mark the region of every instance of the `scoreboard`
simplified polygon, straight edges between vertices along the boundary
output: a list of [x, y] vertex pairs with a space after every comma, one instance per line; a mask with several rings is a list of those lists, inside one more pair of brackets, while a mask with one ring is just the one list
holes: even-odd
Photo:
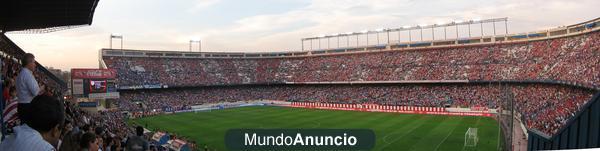
[[111, 69], [71, 69], [71, 75], [72, 83], [71, 81], [72, 95], [74, 97], [82, 98], [99, 99], [115, 99], [119, 98], [119, 94], [117, 91], [116, 75], [116, 71]]

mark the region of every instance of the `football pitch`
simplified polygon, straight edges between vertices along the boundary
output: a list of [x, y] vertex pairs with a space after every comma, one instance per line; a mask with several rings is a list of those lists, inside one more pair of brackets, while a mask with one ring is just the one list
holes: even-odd
[[[151, 130], [158, 129], [196, 140], [201, 148], [205, 145], [221, 151], [227, 150], [225, 146], [224, 137], [227, 130], [234, 128], [340, 128], [361, 128], [372, 129], [376, 136], [376, 143], [373, 150], [421, 150], [425, 151], [438, 150], [458, 151], [463, 150], [480, 150], [489, 151], [496, 150], [499, 142], [499, 136], [498, 122], [491, 118], [480, 117], [447, 116], [389, 113], [325, 110], [297, 108], [266, 106], [259, 107], [245, 107], [220, 110], [213, 110], [209, 112], [193, 112], [156, 116], [138, 119], [132, 122], [145, 126]], [[476, 147], [464, 147], [465, 133], [469, 127], [478, 128], [479, 141]]]

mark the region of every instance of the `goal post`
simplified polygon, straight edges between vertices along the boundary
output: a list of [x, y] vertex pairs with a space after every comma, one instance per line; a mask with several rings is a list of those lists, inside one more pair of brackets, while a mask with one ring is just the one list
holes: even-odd
[[468, 128], [467, 132], [465, 134], [465, 141], [464, 146], [467, 147], [473, 147], [477, 146], [478, 140], [478, 135], [477, 133], [478, 129], [476, 128]]
[[204, 108], [194, 108], [192, 109], [194, 113], [207, 112], [211, 112], [213, 109], [211, 107], [208, 107]]
[[211, 111], [210, 107], [209, 109], [193, 109], [194, 113], [205, 112], [211, 112]]

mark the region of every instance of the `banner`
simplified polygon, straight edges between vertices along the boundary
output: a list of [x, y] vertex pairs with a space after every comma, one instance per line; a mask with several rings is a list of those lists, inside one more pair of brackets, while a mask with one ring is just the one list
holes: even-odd
[[98, 103], [94, 101], [95, 102], [78, 102], [79, 107], [97, 107]]
[[139, 85], [137, 86], [119, 86], [119, 89], [126, 90], [140, 89], [145, 88], [143, 86]]
[[83, 79], [72, 79], [72, 87], [73, 95], [83, 95], [84, 93], [83, 83]]
[[89, 96], [90, 99], [116, 99], [120, 98], [120, 96], [119, 92], [109, 92], [105, 93], [90, 93]]
[[74, 79], [112, 79], [116, 78], [117, 74], [116, 70], [110, 69], [71, 69], [71, 78]]
[[157, 89], [162, 88], [161, 85], [157, 84], [152, 85], [150, 84], [146, 84], [148, 85], [143, 85], [144, 88], [149, 89]]
[[443, 115], [470, 116], [484, 116], [489, 117], [494, 115], [493, 113], [485, 112], [465, 112], [447, 111], [446, 108], [440, 107], [424, 107], [402, 106], [381, 106], [374, 104], [339, 104], [317, 103], [307, 103], [310, 105], [302, 105], [305, 103], [300, 103], [296, 104], [292, 103], [290, 107], [300, 107], [321, 109], [338, 110], [356, 111], [371, 112], [386, 112], [397, 113], [420, 114]]

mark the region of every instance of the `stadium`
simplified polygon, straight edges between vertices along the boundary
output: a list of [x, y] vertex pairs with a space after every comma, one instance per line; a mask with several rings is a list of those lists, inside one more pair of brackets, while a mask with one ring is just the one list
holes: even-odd
[[[64, 103], [67, 119], [73, 127], [96, 132], [97, 137], [105, 142], [108, 150], [116, 144], [127, 144], [126, 136], [135, 135], [137, 127], [143, 127], [143, 137], [154, 150], [249, 150], [232, 148], [228, 137], [233, 129], [268, 130], [273, 129], [304, 130], [335, 129], [366, 129], [374, 132], [373, 147], [365, 150], [550, 150], [600, 148], [600, 17], [560, 27], [522, 33], [509, 33], [507, 21], [511, 18], [489, 18], [436, 24], [388, 28], [300, 38], [301, 50], [260, 52], [193, 52], [192, 46], [196, 41], [190, 41], [190, 51], [123, 49], [123, 35], [110, 35], [110, 47], [98, 50], [99, 68], [72, 68], [69, 82], [58, 78], [42, 65], [38, 65], [34, 77], [50, 94]], [[3, 91], [14, 85], [26, 53], [3, 33], [12, 31], [45, 32], [60, 28], [78, 27], [83, 24], [66, 18], [60, 25], [45, 22], [49, 17], [23, 24], [3, 24], [0, 45], [2, 56]], [[3, 114], [3, 130], [18, 125], [10, 122], [18, 118], [5, 110]], [[78, 146], [67, 142], [82, 139], [64, 134], [60, 151]], [[97, 1], [91, 0], [92, 9], [80, 13], [93, 15]], [[84, 24], [91, 24], [91, 16], [80, 18]], [[113, 39], [120, 40], [121, 47], [113, 49]], [[431, 34], [431, 39], [422, 39], [425, 34]], [[468, 33], [469, 37], [461, 37], [458, 33]], [[1, 18], [9, 21], [10, 13]], [[278, 142], [276, 136], [272, 136], [272, 143]], [[451, 29], [456, 35], [446, 34]], [[264, 150], [281, 150], [281, 147]], [[340, 147], [329, 150], [346, 150]], [[260, 145], [262, 137], [256, 137]], [[348, 142], [344, 132], [343, 140]]]

